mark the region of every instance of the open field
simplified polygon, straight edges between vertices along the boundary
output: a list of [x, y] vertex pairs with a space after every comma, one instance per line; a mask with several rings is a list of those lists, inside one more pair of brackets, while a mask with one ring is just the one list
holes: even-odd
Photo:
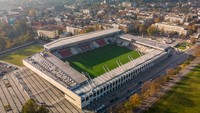
[[193, 70], [193, 71], [183, 78], [183, 80], [179, 83], [169, 92], [157, 103], [151, 108], [147, 111], [144, 113], [200, 113], [200, 65]]
[[104, 73], [105, 73], [103, 66], [106, 66], [111, 70], [117, 67], [118, 67], [116, 61], [121, 61], [122, 64], [124, 64], [130, 61], [127, 56], [131, 56], [133, 58], [138, 58], [139, 56], [138, 52], [136, 51], [131, 50], [127, 48], [118, 46], [115, 44], [111, 44], [113, 45], [109, 45], [93, 50], [89, 51], [85, 53], [79, 54], [63, 60], [65, 61], [67, 60], [70, 64], [70, 65], [80, 72], [88, 72], [92, 78], [94, 78]]
[[19, 66], [23, 66], [22, 59], [27, 57], [35, 53], [39, 52], [43, 50], [43, 47], [41, 45], [35, 44], [33, 45], [19, 49], [20, 50], [16, 50], [12, 52], [10, 52], [0, 56], [0, 60], [14, 64]]

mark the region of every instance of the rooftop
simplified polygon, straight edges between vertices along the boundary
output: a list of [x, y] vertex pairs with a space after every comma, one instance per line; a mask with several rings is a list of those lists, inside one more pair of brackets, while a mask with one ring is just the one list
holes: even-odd
[[[59, 59], [57, 58], [53, 55], [49, 53], [44, 53], [46, 54], [41, 53], [37, 53], [32, 56], [25, 59], [23, 59], [33, 67], [31, 68], [35, 68], [35, 70], [38, 70], [45, 74], [56, 81], [64, 86], [69, 88], [70, 87], [76, 86], [76, 85], [81, 83], [88, 79], [83, 75], [71, 67], [67, 64], [63, 62]], [[58, 78], [62, 78], [63, 79], [58, 79]]]
[[108, 29], [106, 30], [97, 31], [81, 35], [73, 36], [69, 38], [62, 38], [49, 43], [43, 46], [47, 49], [50, 50], [51, 50], [51, 49], [66, 45], [70, 44], [79, 43], [79, 42], [91, 39], [100, 37], [102, 36], [111, 34], [116, 33], [122, 31], [118, 29]]
[[165, 45], [167, 44], [160, 43], [156, 41], [151, 40], [143, 38], [139, 36], [130, 35], [128, 34], [124, 34], [126, 35], [121, 35], [120, 37], [127, 40], [135, 40], [136, 42], [136, 43], [148, 46], [154, 48], [161, 50], [165, 50], [169, 48], [171, 46]]
[[[0, 79], [0, 99], [1, 97], [0, 105], [0, 109], [1, 113], [5, 113], [12, 112], [17, 113], [21, 112], [22, 107], [25, 102], [31, 98], [34, 98], [39, 104], [43, 103], [48, 108], [50, 113], [84, 113], [84, 111], [78, 108], [64, 98], [64, 93], [58, 89], [50, 83], [32, 71], [25, 67], [23, 68], [18, 70], [10, 73], [4, 76], [5, 79]], [[10, 111], [6, 111], [4, 106], [8, 106], [6, 105], [10, 105], [11, 110]]]

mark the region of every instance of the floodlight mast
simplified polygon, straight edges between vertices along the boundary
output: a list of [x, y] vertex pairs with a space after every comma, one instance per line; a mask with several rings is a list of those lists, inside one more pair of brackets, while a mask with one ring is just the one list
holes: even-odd
[[111, 78], [113, 78], [107, 73], [110, 71], [107, 66], [103, 66], [103, 68], [106, 74]]
[[[88, 78], [87, 81], [90, 87], [91, 87], [91, 91], [93, 89], [92, 84], [88, 81], [90, 80], [94, 85], [95, 86], [94, 82], [93, 81], [87, 72], [82, 72], [82, 73], [87, 79]], [[87, 76], [88, 76], [88, 77], [87, 77]]]

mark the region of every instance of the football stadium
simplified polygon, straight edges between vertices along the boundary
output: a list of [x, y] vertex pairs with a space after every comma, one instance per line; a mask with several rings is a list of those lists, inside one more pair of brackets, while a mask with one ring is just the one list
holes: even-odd
[[35, 54], [23, 60], [23, 64], [31, 70], [49, 82], [60, 90], [65, 94], [65, 98], [76, 106], [82, 109], [94, 101], [99, 99], [105, 96], [124, 84], [128, 82], [136, 77], [140, 75], [140, 73], [154, 66], [160, 62], [168, 57], [171, 53], [171, 48], [168, 46], [152, 40], [150, 40], [140, 37], [127, 34], [123, 34], [121, 30], [117, 29], [106, 29], [108, 30], [97, 31], [81, 35], [64, 38], [59, 39], [44, 45], [44, 51]]

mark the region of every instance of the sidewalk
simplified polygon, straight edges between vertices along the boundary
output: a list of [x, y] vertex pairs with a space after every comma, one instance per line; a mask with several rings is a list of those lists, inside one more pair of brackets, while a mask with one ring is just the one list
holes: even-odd
[[164, 96], [167, 92], [171, 90], [171, 88], [173, 88], [177, 83], [181, 81], [184, 76], [186, 76], [190, 71], [191, 73], [191, 70], [195, 68], [195, 66], [199, 65], [200, 63], [200, 58], [196, 58], [195, 60], [191, 62], [191, 64], [184, 69], [180, 71], [177, 75], [175, 75], [173, 79], [168, 82], [165, 83], [162, 87], [161, 89], [160, 87], [160, 91], [159, 91], [153, 95], [146, 99], [142, 101], [140, 105], [135, 112], [140, 113], [141, 113], [146, 110], [147, 110], [158, 101], [159, 101], [160, 98]]

